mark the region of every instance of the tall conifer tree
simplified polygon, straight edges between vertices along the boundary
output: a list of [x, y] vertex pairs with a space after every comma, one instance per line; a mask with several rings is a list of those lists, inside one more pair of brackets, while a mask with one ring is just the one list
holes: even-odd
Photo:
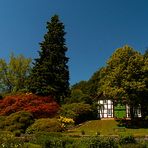
[[57, 102], [60, 102], [69, 92], [69, 72], [67, 64], [68, 63], [68, 59], [66, 56], [67, 47], [65, 45], [65, 40], [64, 35], [66, 34], [64, 30], [64, 26], [62, 22], [59, 19], [58, 15], [54, 15], [51, 19], [51, 21], [47, 23], [47, 30], [48, 30], [44, 37], [44, 41], [40, 44], [41, 49], [39, 52], [39, 58], [35, 59], [34, 66], [31, 73], [29, 83], [29, 90], [34, 93], [41, 95], [51, 95], [55, 98]]

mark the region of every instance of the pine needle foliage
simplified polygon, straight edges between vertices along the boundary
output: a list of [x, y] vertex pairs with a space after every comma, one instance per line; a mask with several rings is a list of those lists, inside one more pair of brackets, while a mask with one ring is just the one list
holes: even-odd
[[59, 19], [58, 15], [54, 15], [51, 19], [51, 21], [47, 23], [47, 30], [48, 30], [44, 37], [44, 41], [40, 44], [41, 49], [39, 52], [39, 58], [35, 59], [34, 66], [31, 73], [29, 81], [29, 90], [34, 93], [37, 94], [46, 96], [48, 95], [52, 96], [57, 99], [55, 101], [59, 102], [68, 95], [69, 91], [69, 72], [67, 62], [68, 64], [68, 57], [66, 57], [66, 51], [68, 50], [65, 44], [65, 40], [64, 35], [66, 34], [64, 30], [64, 26], [62, 22]]

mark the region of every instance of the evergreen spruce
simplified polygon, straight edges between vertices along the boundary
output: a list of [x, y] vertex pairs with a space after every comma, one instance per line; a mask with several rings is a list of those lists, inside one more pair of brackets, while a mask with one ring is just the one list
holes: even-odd
[[66, 34], [64, 31], [64, 26], [62, 22], [60, 22], [58, 15], [55, 15], [51, 18], [51, 22], [47, 22], [47, 30], [48, 30], [44, 37], [44, 42], [40, 43], [41, 49], [39, 52], [39, 58], [35, 59], [34, 66], [31, 73], [29, 83], [29, 90], [33, 93], [41, 95], [50, 95], [54, 97], [55, 97], [56, 101], [59, 102], [65, 97], [68, 95], [69, 91], [69, 72], [67, 64], [68, 60], [68, 59], [65, 54], [67, 50], [67, 48], [65, 45], [65, 40], [64, 35]]

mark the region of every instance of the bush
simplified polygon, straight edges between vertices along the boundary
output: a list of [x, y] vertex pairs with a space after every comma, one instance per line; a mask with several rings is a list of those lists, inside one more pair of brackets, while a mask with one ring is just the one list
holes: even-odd
[[1, 132], [0, 135], [0, 147], [7, 148], [26, 148], [24, 147], [25, 145], [25, 144], [22, 139], [15, 138], [15, 136], [10, 132]]
[[60, 116], [60, 118], [58, 120], [61, 124], [62, 127], [66, 129], [74, 126], [74, 120], [73, 119]]
[[41, 147], [48, 148], [100, 148], [117, 148], [117, 146], [116, 141], [110, 138], [91, 137], [86, 137], [76, 138], [68, 137], [60, 135], [51, 135], [47, 133], [48, 134], [39, 134], [35, 135], [35, 140], [33, 141], [32, 142], [36, 143], [34, 144], [39, 144], [43, 146]]
[[148, 116], [147, 117], [146, 115], [145, 120], [148, 121]]
[[136, 142], [135, 138], [131, 135], [126, 135], [128, 136], [121, 136], [119, 139], [119, 143], [121, 144], [125, 144], [136, 143]]
[[39, 133], [33, 134], [34, 136], [30, 142], [32, 143], [41, 145], [44, 148], [117, 148], [119, 147], [128, 148], [132, 147], [137, 148], [145, 148], [147, 147], [147, 143], [146, 142], [142, 143], [133, 143], [123, 144], [119, 145], [119, 139], [114, 139], [110, 137], [95, 136], [89, 137], [84, 137], [86, 136], [80, 137], [68, 137], [60, 133], [53, 133], [41, 132]]
[[122, 148], [148, 148], [148, 145], [144, 144], [126, 144], [122, 145]]
[[21, 135], [21, 131], [20, 130], [16, 130], [13, 132], [15, 137], [20, 137]]
[[12, 114], [11, 115], [4, 118], [3, 118], [4, 120], [0, 122], [0, 127], [2, 130], [11, 131], [17, 133], [15, 132], [20, 133], [24, 133], [27, 127], [31, 125], [34, 121], [32, 114], [28, 112], [23, 111], [19, 111], [21, 112], [17, 112]]
[[84, 135], [85, 135], [85, 131], [83, 130], [81, 130], [81, 134]]
[[18, 95], [7, 96], [2, 100], [0, 100], [0, 115], [9, 115], [15, 112], [17, 112], [23, 110], [27, 111], [28, 112], [32, 113], [35, 118], [40, 118], [51, 117], [55, 116], [58, 111], [59, 107], [59, 105], [54, 101], [52, 97], [48, 96], [48, 97], [39, 96], [32, 94], [22, 94]]
[[118, 147], [116, 141], [114, 139], [105, 137], [100, 137], [96, 136], [96, 137], [85, 138], [85, 139], [80, 142], [83, 143], [84, 143], [85, 147], [95, 148], [99, 147], [100, 148], [104, 148], [102, 147], [107, 148], [113, 148], [111, 147], [116, 148]]
[[59, 132], [63, 130], [63, 129], [60, 122], [56, 119], [52, 118], [53, 119], [45, 118], [41, 118], [43, 119], [39, 119], [34, 122], [34, 124], [33, 124], [29, 127], [28, 128], [26, 131], [26, 133], [30, 134], [40, 132], [42, 131], [47, 132]]
[[72, 143], [75, 143], [73, 142], [77, 140], [72, 139], [74, 138], [64, 136], [60, 133], [55, 133], [39, 132], [40, 133], [36, 133], [35, 132], [34, 137], [30, 142], [32, 143], [41, 145], [44, 148], [69, 148], [67, 147], [71, 148], [70, 147]]
[[60, 112], [61, 116], [68, 117], [66, 118], [71, 118], [76, 122], [74, 123], [78, 124], [85, 121], [90, 120], [92, 119], [93, 115], [93, 111], [91, 107], [92, 106], [88, 104], [78, 103], [74, 103], [70, 104], [66, 104], [62, 106]]
[[5, 118], [7, 117], [3, 116], [0, 116], [0, 129], [3, 129], [5, 125], [4, 124]]

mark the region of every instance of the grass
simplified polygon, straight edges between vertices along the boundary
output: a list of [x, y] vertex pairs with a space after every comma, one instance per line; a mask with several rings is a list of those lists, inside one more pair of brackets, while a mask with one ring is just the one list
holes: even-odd
[[125, 128], [125, 130], [115, 130], [118, 129], [118, 122], [117, 122], [114, 120], [91, 120], [93, 121], [89, 121], [77, 127], [75, 127], [75, 128], [68, 131], [67, 134], [72, 135], [81, 135], [83, 131], [84, 133], [85, 131], [85, 135], [91, 135], [89, 136], [96, 135], [98, 133], [100, 133], [102, 135], [120, 135], [124, 134], [124, 135], [128, 134], [128, 135], [130, 134], [136, 136], [143, 136], [148, 135], [148, 128], [143, 128], [135, 129]]
[[30, 143], [26, 143], [25, 146], [27, 148], [43, 148], [39, 145], [38, 145]]

